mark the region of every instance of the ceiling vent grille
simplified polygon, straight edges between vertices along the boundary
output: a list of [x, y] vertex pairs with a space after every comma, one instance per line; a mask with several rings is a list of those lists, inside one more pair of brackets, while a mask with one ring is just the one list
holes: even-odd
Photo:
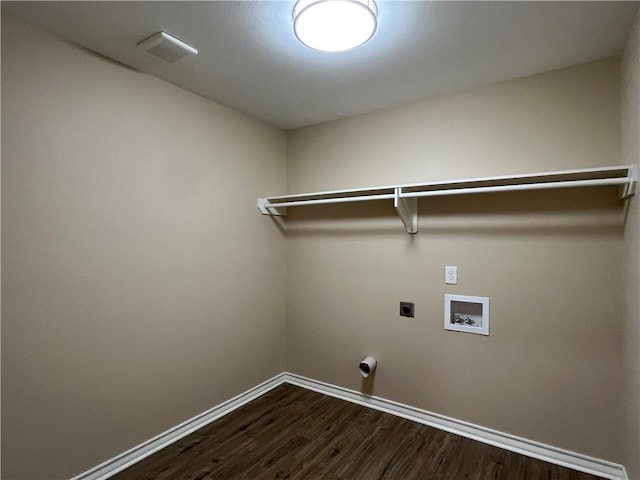
[[174, 62], [186, 56], [197, 55], [198, 50], [175, 37], [165, 32], [158, 32], [140, 42], [137, 46], [157, 58], [170, 63]]

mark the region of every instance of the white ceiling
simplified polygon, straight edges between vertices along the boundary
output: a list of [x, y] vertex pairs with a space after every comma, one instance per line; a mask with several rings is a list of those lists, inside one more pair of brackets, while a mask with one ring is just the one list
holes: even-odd
[[[437, 94], [560, 68], [610, 56], [620, 54], [638, 8], [639, 2], [415, 2], [379, 1], [379, 24], [377, 33], [368, 44], [349, 52], [328, 54], [310, 50], [298, 42], [293, 34], [291, 14], [294, 0], [285, 1], [137, 2], [2, 2], [2, 11], [49, 31], [63, 38], [208, 98], [286, 129], [310, 125], [410, 102]], [[139, 41], [162, 29], [198, 48], [199, 54], [171, 64], [162, 62], [136, 48]]]

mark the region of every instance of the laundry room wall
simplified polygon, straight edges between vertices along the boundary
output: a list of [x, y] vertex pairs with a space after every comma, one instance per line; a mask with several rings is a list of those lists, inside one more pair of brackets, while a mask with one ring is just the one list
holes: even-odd
[[285, 189], [285, 135], [278, 129], [78, 47], [3, 15], [2, 29], [2, 478], [61, 479], [80, 473], [260, 383], [285, 369], [285, 244], [282, 232], [258, 215], [254, 198]]
[[[430, 197], [419, 201], [419, 232], [408, 235], [390, 201], [290, 208], [288, 222], [287, 348], [289, 369], [295, 373], [375, 395], [490, 428], [620, 463], [622, 363], [623, 244], [624, 210], [614, 187]], [[294, 131], [288, 135], [288, 193], [295, 193], [615, 165], [620, 164], [620, 58], [608, 59], [438, 97], [413, 104]], [[490, 297], [490, 336], [445, 331], [443, 327], [444, 293]], [[358, 362], [369, 354], [379, 359], [376, 374], [364, 381], [358, 373]], [[458, 266], [458, 285], [444, 285], [444, 266]], [[415, 318], [399, 317], [399, 301], [415, 302]]]

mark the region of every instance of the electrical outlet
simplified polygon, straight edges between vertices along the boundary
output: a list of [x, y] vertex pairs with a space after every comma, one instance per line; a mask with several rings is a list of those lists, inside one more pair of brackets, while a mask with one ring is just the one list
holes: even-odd
[[456, 284], [458, 283], [457, 278], [457, 266], [445, 266], [445, 283], [448, 284]]
[[400, 305], [400, 316], [410, 317], [414, 317], [415, 313], [415, 306], [413, 302], [402, 302], [401, 300]]

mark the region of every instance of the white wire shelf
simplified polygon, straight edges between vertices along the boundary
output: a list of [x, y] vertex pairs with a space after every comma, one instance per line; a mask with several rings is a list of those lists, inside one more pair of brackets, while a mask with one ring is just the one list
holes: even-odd
[[286, 208], [313, 205], [381, 200], [393, 200], [396, 210], [409, 233], [417, 233], [417, 198], [421, 197], [529, 190], [605, 186], [619, 186], [619, 195], [621, 199], [627, 199], [634, 195], [637, 181], [637, 171], [633, 165], [619, 166], [511, 175], [434, 182], [416, 183], [356, 189], [351, 189], [258, 198], [257, 205], [262, 214], [276, 216], [286, 215]]

